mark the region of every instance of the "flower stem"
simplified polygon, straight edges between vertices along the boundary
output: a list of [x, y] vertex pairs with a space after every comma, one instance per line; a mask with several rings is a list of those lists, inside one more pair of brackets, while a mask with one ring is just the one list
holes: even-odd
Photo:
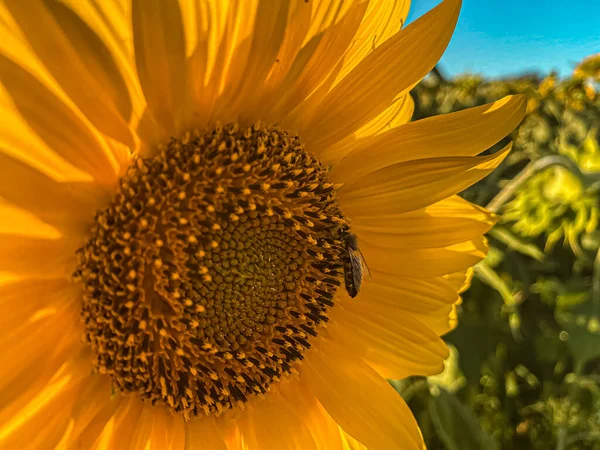
[[594, 262], [593, 268], [592, 289], [592, 300], [594, 307], [593, 313], [600, 316], [600, 248], [599, 248], [596, 255]]
[[511, 181], [489, 202], [486, 208], [493, 212], [497, 212], [517, 191], [532, 175], [550, 166], [557, 165], [563, 166], [580, 179], [586, 186], [592, 182], [599, 182], [595, 178], [587, 174], [581, 172], [579, 168], [572, 160], [565, 156], [561, 155], [554, 155], [544, 157], [531, 163], [527, 166]]

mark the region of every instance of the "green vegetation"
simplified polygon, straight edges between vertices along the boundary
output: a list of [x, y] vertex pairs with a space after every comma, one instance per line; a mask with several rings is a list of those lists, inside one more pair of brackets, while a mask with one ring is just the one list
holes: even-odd
[[[522, 93], [528, 97], [528, 114], [513, 136], [514, 148], [499, 170], [464, 193], [464, 198], [497, 212], [502, 218], [488, 236], [491, 250], [488, 257], [476, 267], [472, 286], [464, 295], [458, 328], [445, 337], [452, 347], [452, 354], [441, 376], [392, 382], [406, 399], [417, 417], [430, 450], [528, 449], [587, 450], [600, 449], [600, 229], [600, 96], [598, 90], [600, 59], [599, 55], [583, 61], [569, 79], [559, 79], [552, 74], [544, 78], [537, 75], [527, 75], [512, 79], [490, 80], [468, 75], [447, 80], [436, 69], [414, 89], [415, 119], [451, 112], [490, 102], [509, 94]], [[502, 142], [488, 151], [493, 152], [508, 143]]]

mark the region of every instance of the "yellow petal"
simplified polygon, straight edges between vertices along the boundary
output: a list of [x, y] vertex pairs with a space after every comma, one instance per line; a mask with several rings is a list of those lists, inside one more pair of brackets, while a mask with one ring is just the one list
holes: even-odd
[[338, 424], [331, 417], [316, 398], [310, 393], [303, 390], [299, 384], [295, 383], [287, 383], [280, 388], [281, 393], [289, 403], [293, 405], [298, 415], [306, 424], [313, 438], [317, 450], [343, 450], [342, 442], [340, 437]]
[[141, 417], [141, 413], [144, 408], [144, 404], [139, 398], [133, 397], [123, 399], [120, 403], [116, 412], [111, 419], [106, 425], [95, 441], [94, 448], [100, 448], [104, 450], [131, 450], [145, 447], [136, 447], [132, 442], [135, 434], [139, 431]]
[[4, 424], [10, 421], [13, 416], [29, 404], [50, 384], [58, 378], [71, 370], [76, 368], [74, 362], [78, 358], [73, 358], [73, 355], [80, 355], [82, 350], [81, 346], [78, 348], [73, 347], [72, 351], [61, 358], [57, 355], [57, 357], [50, 360], [46, 358], [40, 358], [40, 367], [44, 367], [34, 376], [31, 375], [33, 364], [28, 367], [29, 371], [20, 373], [11, 379], [7, 377], [4, 378], [6, 385], [3, 385], [0, 392], [0, 397], [2, 408], [0, 408], [0, 427]]
[[93, 448], [93, 444], [97, 441], [102, 431], [113, 417], [123, 401], [123, 397], [119, 395], [112, 395], [111, 381], [110, 377], [98, 374], [94, 374], [89, 377], [80, 395], [74, 405], [72, 413], [73, 423], [73, 428], [69, 434], [68, 441], [72, 448]]
[[184, 450], [186, 441], [185, 434], [185, 423], [182, 414], [173, 414], [164, 407], [147, 405], [152, 411], [153, 416], [152, 429], [149, 439], [150, 446], [149, 447], [150, 450]]
[[446, 275], [442, 278], [455, 290], [459, 293], [462, 293], [467, 290], [471, 283], [474, 272], [472, 268], [470, 268], [465, 271], [461, 271], [454, 273]]
[[109, 50], [116, 63], [127, 86], [131, 98], [134, 122], [138, 122], [146, 107], [146, 103], [140, 86], [135, 66], [135, 58], [133, 46], [133, 31], [131, 25], [131, 0], [91, 0], [87, 1], [73, 0], [61, 0], [72, 10], [97, 34]]
[[220, 434], [223, 438], [228, 449], [239, 449], [243, 448], [242, 435], [237, 421], [238, 415], [235, 410], [233, 410], [215, 418], [215, 422]]
[[[90, 174], [101, 183], [111, 184], [115, 182], [118, 169], [115, 161], [110, 151], [97, 135], [79, 115], [49, 90], [32, 75], [4, 56], [0, 54], [0, 78], [17, 109], [32, 130], [44, 141], [48, 148], [62, 157], [79, 169]], [[15, 114], [15, 111], [3, 111], [3, 114]]]
[[[132, 43], [133, 37], [131, 25], [131, 0], [91, 0], [87, 2], [82, 2], [78, 0], [62, 0], [66, 5], [74, 11], [98, 34], [114, 55], [118, 55], [119, 65], [122, 69], [126, 69], [126, 74], [131, 71], [135, 72], [134, 61], [134, 56]], [[130, 64], [122, 64], [126, 60]]]
[[178, 136], [182, 131], [184, 107], [186, 100], [186, 45], [181, 11], [178, 0], [132, 0], [132, 20], [136, 67], [142, 89], [151, 115], [161, 130], [157, 132], [157, 139], [165, 139], [171, 136]]
[[[372, 312], [370, 306], [377, 302], [377, 298], [366, 296], [361, 292], [359, 296], [342, 303], [342, 308], [332, 310], [328, 330], [332, 339], [345, 348], [352, 348], [382, 376], [393, 379], [401, 379], [413, 375], [431, 375], [443, 371], [443, 362], [448, 354], [447, 346], [436, 333], [413, 316], [388, 304], [379, 303]], [[402, 302], [403, 298], [398, 298], [397, 302]], [[447, 317], [450, 309], [448, 306]]]
[[425, 278], [442, 276], [449, 273], [465, 270], [482, 260], [487, 253], [488, 246], [482, 236], [472, 240], [444, 247], [427, 249], [392, 249], [373, 246], [365, 242], [359, 242], [361, 250], [370, 268], [379, 271], [393, 273], [410, 277]]
[[458, 306], [462, 303], [462, 299], [463, 298], [459, 297], [456, 303], [452, 305], [452, 309], [449, 315], [447, 328], [444, 331], [444, 333], [447, 333], [455, 329], [458, 325], [459, 318], [458, 315]]
[[51, 278], [69, 277], [75, 266], [75, 251], [81, 244], [80, 239], [70, 238], [44, 239], [16, 235], [0, 234], [0, 270], [16, 273], [21, 275], [36, 276]]
[[[279, 92], [276, 96], [276, 104], [272, 108], [268, 117], [272, 120], [283, 118], [302, 103], [332, 71], [350, 44], [364, 16], [367, 4], [363, 2], [358, 2], [349, 9], [339, 20], [325, 27], [305, 43], [297, 55], [281, 84]], [[290, 121], [289, 126], [295, 129], [294, 122]]]
[[[156, 406], [146, 403], [142, 405], [142, 411], [134, 428], [127, 431], [134, 434], [130, 448], [145, 448], [149, 450], [183, 450], [185, 447], [185, 433], [184, 420], [182, 415], [174, 415], [164, 407], [160, 406]], [[113, 438], [118, 439], [119, 435], [115, 433]], [[139, 398], [134, 400], [140, 402]]]
[[[131, 441], [130, 448], [135, 449], [139, 448], [141, 449], [145, 449], [151, 445], [150, 439], [153, 428], [154, 412], [152, 406], [145, 403], [143, 403], [141, 407], [141, 412], [135, 425], [128, 433], [131, 433], [133, 436]], [[134, 400], [140, 401], [140, 399], [136, 399]]]
[[[68, 380], [60, 380], [64, 383], [56, 387], [56, 392], [48, 393], [42, 390], [42, 395], [48, 397], [41, 408], [29, 405], [14, 418], [25, 417], [29, 419], [19, 424], [16, 419], [13, 423], [6, 424], [0, 432], [0, 447], [10, 449], [41, 449], [53, 450], [61, 438], [69, 423], [69, 414], [68, 409], [73, 402], [79, 386], [68, 383]], [[6, 432], [7, 427], [10, 431]]]
[[348, 355], [348, 350], [331, 341], [325, 341], [319, 351], [313, 350], [307, 354], [302, 368], [301, 377], [305, 387], [314, 393], [327, 411], [340, 425], [345, 431], [371, 450], [398, 450], [424, 449], [424, 445], [416, 422], [411, 412], [402, 399], [389, 384], [364, 362]]
[[11, 204], [0, 198], [0, 234], [15, 234], [28, 236], [45, 237], [51, 239], [61, 237], [57, 229], [42, 221], [38, 217]]
[[[460, 294], [466, 291], [470, 287], [474, 272], [473, 268], [469, 268], [469, 269], [446, 275], [443, 278], [448, 284]], [[452, 305], [452, 309], [449, 315], [448, 321], [448, 325], [442, 333], [446, 333], [456, 328], [459, 319], [458, 314], [458, 309], [462, 302], [462, 298], [458, 297], [457, 301]]]
[[404, 24], [410, 8], [410, 2], [406, 0], [397, 0], [384, 2], [372, 0], [368, 2], [368, 7], [360, 26], [355, 35], [355, 39], [353, 44], [348, 50], [343, 59], [343, 65], [336, 78], [336, 82], [343, 79], [349, 73], [370, 53], [399, 31]]
[[330, 91], [320, 104], [317, 110], [308, 118], [300, 111], [298, 118], [301, 134], [311, 150], [317, 152], [346, 137], [391, 105], [394, 98], [408, 92], [436, 63], [445, 49], [454, 29], [460, 6], [460, 0], [445, 0], [443, 3], [387, 40], [366, 57], [341, 81]]
[[218, 56], [224, 57], [220, 43], [225, 25], [220, 13], [226, 10], [226, 5], [220, 2], [198, 1], [194, 2], [196, 11], [195, 16], [196, 21], [195, 26], [195, 44], [188, 47], [193, 50], [188, 60], [187, 68], [188, 72], [187, 79], [192, 100], [191, 109], [191, 115], [194, 119], [189, 121], [190, 128], [205, 124], [212, 115], [212, 110], [219, 87], [214, 83], [209, 83], [209, 77], [214, 67]]
[[77, 361], [65, 363], [63, 367], [43, 389], [37, 390], [35, 395], [27, 403], [17, 402], [5, 407], [0, 414], [0, 448], [13, 449], [54, 449], [67, 429], [71, 414], [71, 409], [85, 383], [85, 379], [89, 374], [90, 367]]
[[[24, 404], [38, 393], [55, 375], [68, 359], [82, 350], [81, 331], [62, 323], [55, 327], [50, 323], [39, 322], [33, 325], [38, 327], [45, 326], [51, 329], [38, 332], [34, 327], [23, 329], [32, 332], [34, 336], [41, 338], [52, 339], [41, 343], [32, 343], [30, 347], [22, 348], [17, 342], [16, 351], [8, 350], [3, 354], [3, 358], [14, 357], [17, 361], [11, 361], [7, 368], [2, 370], [2, 383], [0, 387], [0, 400], [2, 405], [10, 405], [13, 409], [19, 404]], [[70, 320], [77, 320], [77, 314], [73, 314]], [[15, 336], [23, 336], [23, 334], [16, 334]]]
[[358, 217], [352, 221], [352, 229], [359, 239], [378, 247], [395, 248], [429, 248], [444, 247], [476, 238], [488, 232], [496, 221], [494, 214], [457, 196], [449, 198], [422, 209], [392, 216]]
[[332, 166], [334, 170], [341, 162], [345, 161], [346, 156], [350, 153], [367, 138], [386, 132], [386, 131], [400, 126], [410, 120], [414, 111], [414, 102], [409, 94], [403, 94], [394, 100], [392, 104], [381, 113], [363, 126], [351, 135], [339, 142], [325, 149], [325, 161]]
[[311, 5], [301, 0], [290, 1], [288, 12], [285, 30], [285, 34], [278, 53], [276, 57], [276, 63], [272, 66], [265, 83], [263, 95], [272, 92], [275, 87], [279, 85], [288, 72], [302, 47], [303, 42], [306, 40], [308, 31], [311, 24], [311, 14], [312, 10]]
[[27, 46], [21, 33], [18, 31], [19, 27], [15, 22], [5, 4], [7, 2], [3, 2], [0, 6], [0, 32], [2, 33], [3, 39], [0, 48], [4, 49], [7, 48], [13, 48], [16, 52], [20, 53], [27, 50]]
[[283, 41], [287, 22], [289, 2], [274, 2], [270, 0], [259, 0], [249, 48], [239, 47], [233, 58], [228, 85], [223, 93], [223, 100], [231, 103], [223, 106], [229, 113], [235, 115], [239, 114], [243, 117], [249, 116], [252, 120], [268, 74], [276, 63], [276, 59]]
[[[313, 74], [312, 80], [319, 79], [318, 85], [310, 85], [310, 95], [304, 103], [297, 103], [291, 106], [297, 109], [282, 122], [291, 129], [298, 129], [296, 121], [297, 116], [308, 117], [318, 109], [320, 103], [338, 80], [338, 76], [345, 66], [348, 71], [359, 62], [358, 58], [353, 58], [349, 61], [344, 60], [354, 48], [362, 46], [364, 40], [370, 40], [372, 50], [382, 42], [378, 38], [372, 39], [364, 36], [367, 9], [372, 6], [371, 13], [379, 14], [379, 25], [385, 24], [387, 18], [386, 14], [390, 14], [390, 3], [386, 4], [386, 8], [381, 8], [381, 3], [357, 0], [342, 1], [334, 4], [325, 0], [312, 1], [313, 13], [311, 28], [305, 41], [309, 44], [313, 42], [329, 34], [339, 38], [334, 41], [336, 45], [327, 45], [324, 49], [324, 60], [318, 65], [311, 67], [308, 63], [306, 69]], [[327, 39], [322, 39], [319, 45], [327, 43]], [[344, 21], [352, 27], [341, 26]], [[362, 25], [362, 35], [358, 36], [358, 32]], [[283, 113], [279, 112], [275, 116], [284, 117]], [[394, 26], [386, 28], [390, 31]], [[403, 25], [400, 20], [398, 26]]]
[[[72, 348], [73, 344], [72, 338], [80, 332], [80, 324], [78, 320], [78, 309], [73, 301], [72, 293], [62, 294], [59, 290], [56, 294], [58, 299], [49, 299], [43, 310], [37, 311], [22, 322], [13, 324], [0, 336], [0, 346], [6, 359], [0, 369], [0, 380], [3, 384], [7, 383], [24, 370], [31, 370], [35, 363], [37, 358], [52, 358], [62, 354], [65, 348]], [[19, 309], [18, 304], [12, 303], [13, 308]], [[62, 302], [61, 295], [69, 296]], [[12, 285], [8, 285], [6, 289], [10, 289]]]
[[210, 417], [201, 417], [191, 421], [186, 424], [186, 450], [227, 450], [227, 447], [223, 438], [221, 435], [214, 418], [209, 416]]
[[409, 277], [405, 275], [373, 269], [372, 274], [373, 279], [364, 281], [363, 289], [379, 299], [377, 301], [386, 301], [394, 304], [399, 298], [402, 303], [402, 307], [411, 312], [416, 313], [420, 312], [425, 313], [435, 310], [445, 305], [450, 305], [456, 300], [457, 290], [444, 277], [432, 278]]
[[373, 270], [373, 280], [365, 282], [361, 288], [359, 297], [368, 303], [373, 312], [383, 316], [394, 316], [398, 314], [414, 317], [439, 335], [445, 334], [448, 327], [448, 316], [452, 310], [452, 306], [458, 297], [457, 291], [453, 289], [442, 279], [422, 279], [405, 277]]
[[484, 157], [447, 157], [423, 159], [396, 164], [373, 172], [351, 184], [342, 186], [339, 192], [342, 208], [349, 217], [390, 215], [416, 210], [435, 203], [456, 194], [489, 174], [504, 160], [513, 145], [509, 144], [502, 150], [492, 155]]
[[414, 110], [414, 102], [409, 94], [404, 94], [395, 99], [392, 104], [381, 113], [363, 126], [354, 134], [353, 139], [359, 139], [365, 136], [373, 136], [394, 128], [406, 123], [410, 120]]
[[41, 138], [34, 133], [21, 116], [15, 109], [9, 95], [0, 90], [0, 154], [7, 154], [39, 169], [58, 180], [83, 181], [89, 182], [94, 180], [92, 176], [78, 169], [48, 148]]
[[311, 9], [311, 22], [309, 31], [307, 37], [307, 41], [323, 30], [338, 22], [349, 9], [362, 0], [343, 0], [334, 4], [328, 0], [316, 0], [308, 2]]
[[342, 440], [343, 446], [343, 450], [368, 450], [368, 448], [359, 442], [343, 430], [343, 428], [339, 427], [339, 433]]
[[[6, 153], [39, 169], [59, 180], [80, 181], [93, 181], [93, 176], [75, 167], [49, 147], [40, 136], [38, 136], [15, 107], [14, 102], [4, 87], [0, 87], [0, 140], [0, 153]], [[28, 63], [26, 67], [32, 67], [31, 62], [35, 57], [29, 49], [25, 48], [22, 53], [27, 57], [13, 59], [14, 62], [23, 60]], [[49, 82], [48, 77], [43, 75], [39, 68], [29, 72], [40, 80], [44, 80], [46, 87]], [[15, 29], [19, 28], [14, 24]]]
[[91, 183], [58, 182], [31, 166], [0, 152], [0, 197], [20, 208], [33, 214], [42, 220], [67, 233], [83, 232], [93, 217], [94, 213], [106, 199], [106, 191], [99, 186]]
[[519, 124], [523, 117], [526, 108], [524, 96], [507, 96], [496, 102], [452, 113], [432, 117], [409, 123], [381, 134], [375, 137], [367, 137], [356, 142], [352, 151], [331, 170], [331, 178], [337, 182], [351, 182], [365, 176], [369, 173], [391, 165], [410, 160], [450, 156], [474, 156], [484, 151], [502, 139]]
[[98, 130], [111, 137], [132, 146], [133, 139], [128, 123], [132, 115], [132, 106], [126, 85], [109, 51], [103, 42], [87, 25], [79, 16], [59, 2], [46, 2], [36, 0], [27, 3], [9, 0], [6, 4], [34, 51], [58, 83], [76, 105]]
[[0, 338], [8, 335], [14, 328], [26, 323], [28, 319], [40, 314], [48, 309], [47, 313], [53, 313], [69, 305], [78, 296], [78, 291], [62, 279], [25, 279], [0, 286]]
[[300, 449], [315, 450], [316, 448], [313, 438], [302, 417], [298, 416], [293, 405], [286, 401], [278, 392], [272, 390], [263, 398], [253, 399], [248, 411], [238, 420], [244, 446], [249, 450], [293, 450]]
[[[240, 55], [238, 48], [242, 47], [247, 51], [252, 35], [257, 8], [258, 0], [248, 0], [244, 1], [208, 2], [204, 5], [200, 2], [198, 6], [200, 26], [205, 29], [209, 29], [207, 50], [198, 52], [192, 57], [196, 60], [205, 54], [205, 85], [210, 86], [209, 93], [215, 96], [222, 91], [228, 80], [232, 66], [234, 55]], [[201, 97], [197, 97], [197, 101], [203, 103]], [[212, 105], [212, 100], [206, 104]]]

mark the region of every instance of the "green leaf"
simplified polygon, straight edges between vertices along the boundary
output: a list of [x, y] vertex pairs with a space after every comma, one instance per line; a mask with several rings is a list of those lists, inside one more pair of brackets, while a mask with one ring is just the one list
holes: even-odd
[[497, 272], [492, 269], [485, 260], [480, 262], [475, 267], [474, 265], [475, 274], [479, 279], [493, 288], [500, 294], [505, 304], [510, 305], [517, 303], [517, 299], [513, 294], [511, 289], [503, 279], [499, 276]]
[[508, 229], [497, 224], [488, 234], [497, 240], [503, 243], [513, 250], [530, 257], [538, 261], [542, 261], [545, 257], [545, 254], [536, 246], [515, 235]]
[[596, 358], [600, 358], [600, 317], [599, 304], [591, 298], [587, 301], [570, 308], [562, 308], [556, 311], [556, 318], [568, 335], [566, 337], [566, 342], [573, 356], [575, 364], [575, 373], [581, 373], [586, 364]]
[[499, 445], [481, 428], [473, 412], [465, 406], [454, 396], [442, 389], [436, 390], [437, 395], [432, 395], [429, 399], [428, 405], [430, 415], [438, 436], [448, 450], [494, 450], [499, 449]]
[[444, 337], [447, 342], [451, 343], [458, 349], [460, 369], [468, 380], [469, 384], [477, 384], [481, 376], [481, 366], [495, 351], [498, 344], [503, 341], [504, 335], [488, 324], [484, 323], [475, 322], [463, 319], [458, 327], [453, 331]]
[[548, 363], [556, 363], [561, 357], [565, 350], [563, 346], [565, 344], [556, 336], [549, 336], [539, 335], [534, 338], [533, 344], [537, 361]]
[[530, 286], [530, 291], [539, 294], [543, 302], [549, 305], [555, 305], [564, 310], [587, 301], [589, 296], [590, 284], [588, 279], [582, 278], [573, 278], [564, 280], [556, 276], [548, 277], [539, 276], [535, 283]]

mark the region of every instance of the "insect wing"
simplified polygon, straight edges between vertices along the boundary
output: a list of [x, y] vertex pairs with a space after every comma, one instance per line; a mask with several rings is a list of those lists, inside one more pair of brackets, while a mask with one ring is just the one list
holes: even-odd
[[360, 249], [357, 250], [361, 263], [363, 272], [366, 273], [369, 280], [372, 280], [372, 276], [368, 266], [364, 257], [364, 256], [360, 250]]
[[353, 281], [357, 291], [360, 289], [365, 272], [368, 276], [371, 280], [371, 275], [365, 260], [360, 250], [349, 250], [348, 251], [351, 263]]

